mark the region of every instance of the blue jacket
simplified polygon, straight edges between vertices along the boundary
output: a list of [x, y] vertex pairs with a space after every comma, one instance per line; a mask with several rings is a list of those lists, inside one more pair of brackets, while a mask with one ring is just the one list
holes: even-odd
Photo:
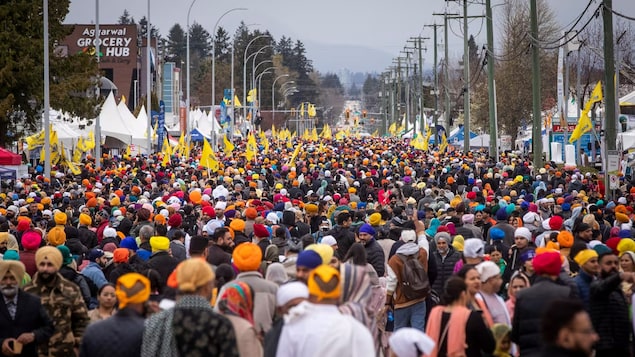
[[108, 281], [105, 276], [100, 265], [95, 262], [91, 261], [82, 271], [83, 275], [91, 280], [97, 287], [99, 289], [104, 285], [108, 283]]
[[584, 303], [586, 310], [589, 311], [590, 305], [589, 306], [590, 298], [590, 288], [591, 284], [596, 278], [588, 274], [581, 269], [578, 274], [574, 279], [575, 282], [578, 288], [579, 296], [580, 300]]

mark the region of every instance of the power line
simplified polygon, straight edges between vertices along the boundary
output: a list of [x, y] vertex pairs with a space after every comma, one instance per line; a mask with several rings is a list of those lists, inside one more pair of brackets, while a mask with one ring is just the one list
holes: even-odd
[[596, 0], [590, 0], [582, 12], [576, 19], [572, 21], [573, 25], [568, 25], [563, 28], [565, 28], [571, 26], [569, 30], [564, 32], [564, 34], [559, 38], [555, 40], [551, 41], [542, 41], [538, 40], [537, 42], [542, 43], [540, 44], [548, 45], [558, 43], [568, 35], [568, 33], [572, 32], [582, 19], [590, 7]]
[[[540, 49], [547, 50], [552, 50], [557, 49], [565, 45], [574, 40], [577, 36], [573, 36], [568, 39], [562, 43], [556, 46], [542, 46], [538, 45], [539, 50]], [[599, 16], [599, 12], [602, 7], [602, 4], [598, 6], [598, 7], [595, 11], [593, 16], [591, 16], [578, 32], [579, 33], [580, 33], [586, 29], [591, 22], [593, 20]], [[534, 38], [529, 34], [530, 39], [535, 40], [533, 41], [539, 42], [539, 40]]]
[[625, 15], [616, 11], [609, 7], [607, 7], [607, 9], [617, 16], [631, 21], [635, 21], [635, 17], [630, 17], [632, 16]]

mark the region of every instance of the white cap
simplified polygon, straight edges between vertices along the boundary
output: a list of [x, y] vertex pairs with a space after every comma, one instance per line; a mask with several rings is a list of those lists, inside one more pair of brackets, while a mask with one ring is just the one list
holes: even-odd
[[215, 208], [216, 209], [225, 210], [227, 205], [225, 201], [220, 201], [216, 203]]
[[118, 210], [114, 210], [112, 214], [114, 216], [112, 217], [117, 217], [122, 215], [122, 212], [121, 211], [117, 209]]
[[524, 227], [519, 227], [515, 229], [514, 237], [521, 237], [526, 239], [531, 242], [532, 234], [528, 228]]
[[476, 269], [480, 275], [481, 282], [485, 282], [489, 279], [496, 276], [496, 275], [500, 275], [500, 269], [496, 263], [489, 261], [484, 261], [476, 265]]
[[277, 224], [279, 220], [279, 219], [276, 213], [272, 212], [271, 212], [267, 214], [266, 219], [267, 220], [273, 223], [273, 224]]
[[627, 201], [625, 197], [619, 197], [617, 201], [619, 205], [620, 204], [627, 204]]
[[108, 227], [104, 229], [103, 233], [103, 237], [117, 237], [117, 233], [115, 229], [110, 227]]
[[425, 355], [431, 354], [435, 346], [435, 342], [429, 337], [421, 331], [414, 328], [406, 327], [399, 329], [392, 334], [389, 339], [389, 344], [393, 353], [398, 357], [419, 357], [421, 352]]
[[472, 258], [483, 257], [484, 253], [484, 245], [483, 241], [479, 238], [472, 238], [464, 240], [464, 249], [463, 253], [466, 258]]
[[283, 306], [288, 303], [288, 302], [297, 298], [301, 298], [308, 299], [309, 295], [308, 286], [301, 282], [295, 281], [293, 282], [285, 283], [278, 288], [276, 295], [276, 302], [278, 307]]
[[321, 244], [325, 244], [330, 246], [337, 245], [337, 242], [335, 238], [331, 235], [327, 235], [323, 237], [320, 243]]

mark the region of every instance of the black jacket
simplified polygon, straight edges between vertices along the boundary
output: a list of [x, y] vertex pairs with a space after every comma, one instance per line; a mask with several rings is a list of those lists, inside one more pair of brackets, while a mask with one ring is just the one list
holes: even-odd
[[456, 264], [461, 258], [461, 253], [457, 251], [450, 245], [449, 250], [444, 259], [438, 251], [438, 250], [431, 251], [430, 254], [434, 261], [437, 269], [437, 277], [432, 284], [432, 288], [439, 296], [443, 296], [443, 291], [444, 285], [448, 278], [453, 275], [454, 268]]
[[629, 320], [629, 304], [624, 297], [620, 286], [621, 282], [620, 275], [616, 273], [606, 278], [597, 280], [591, 283], [590, 290], [590, 314], [594, 329], [596, 330], [600, 338], [595, 347], [597, 351], [625, 347], [628, 352], [629, 341], [632, 335], [632, 326]]
[[376, 272], [379, 277], [383, 277], [385, 273], [385, 260], [384, 253], [382, 247], [378, 244], [374, 238], [365, 243], [365, 248], [367, 256], [367, 262], [372, 265]]
[[588, 355], [583, 352], [573, 351], [565, 349], [561, 347], [555, 346], [550, 345], [545, 347], [540, 355], [542, 357], [588, 357]]
[[208, 253], [207, 260], [208, 263], [214, 266], [218, 266], [223, 263], [231, 264], [231, 260], [232, 258], [231, 254], [226, 251], [221, 247], [213, 243], [208, 249]]
[[84, 334], [80, 348], [80, 356], [85, 357], [101, 356], [136, 357], [141, 356], [141, 347], [143, 338], [144, 326], [144, 318], [136, 312], [128, 308], [120, 310], [112, 317], [89, 325]]
[[345, 257], [352, 244], [355, 243], [355, 237], [354, 233], [350, 229], [340, 226], [336, 226], [323, 235], [332, 235], [336, 240], [338, 244], [338, 248], [337, 253], [339, 257]]
[[98, 241], [96, 233], [90, 230], [85, 226], [80, 226], [78, 229], [78, 236], [82, 244], [89, 250], [96, 247], [98, 245]]
[[569, 286], [560, 285], [548, 278], [544, 277], [537, 277], [535, 283], [529, 288], [522, 290], [517, 293], [512, 330], [512, 341], [518, 344], [521, 353], [521, 357], [532, 356], [539, 356], [542, 348], [541, 323], [542, 315], [552, 301], [562, 299], [570, 299], [574, 297], [572, 290]]
[[171, 274], [178, 264], [178, 261], [174, 258], [166, 251], [159, 251], [152, 254], [152, 255], [148, 261], [148, 267], [154, 269], [160, 274], [161, 278], [161, 288], [165, 287], [169, 276]]
[[34, 357], [38, 357], [37, 346], [38, 344], [47, 342], [54, 332], [54, 326], [46, 311], [42, 306], [40, 297], [19, 290], [18, 295], [15, 319], [11, 319], [9, 312], [4, 301], [4, 297], [0, 294], [0, 347], [6, 338], [16, 338], [23, 333], [29, 333], [33, 332], [35, 335], [35, 342], [23, 346], [23, 352], [18, 356]]
[[116, 284], [118, 278], [124, 274], [138, 272], [136, 268], [134, 266], [129, 263], [112, 263], [115, 264], [115, 265], [113, 269], [107, 278], [110, 283], [115, 284]]

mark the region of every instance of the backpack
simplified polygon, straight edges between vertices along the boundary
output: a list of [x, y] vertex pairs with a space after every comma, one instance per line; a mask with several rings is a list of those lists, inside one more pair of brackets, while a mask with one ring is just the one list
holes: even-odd
[[409, 300], [414, 300], [424, 298], [430, 294], [431, 288], [427, 273], [420, 261], [418, 260], [419, 252], [413, 255], [406, 256], [402, 254], [396, 254], [402, 261], [404, 266], [402, 276], [401, 286], [403, 295]]

